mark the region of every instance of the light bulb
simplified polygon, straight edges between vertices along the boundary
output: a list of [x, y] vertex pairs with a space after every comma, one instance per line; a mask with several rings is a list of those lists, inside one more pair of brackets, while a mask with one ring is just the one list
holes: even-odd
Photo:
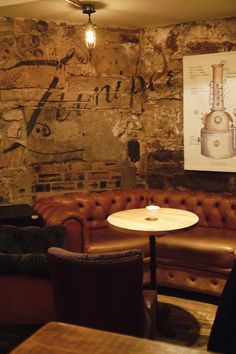
[[89, 21], [85, 28], [85, 43], [88, 49], [93, 49], [95, 47], [96, 43], [96, 34], [95, 29], [92, 23]]

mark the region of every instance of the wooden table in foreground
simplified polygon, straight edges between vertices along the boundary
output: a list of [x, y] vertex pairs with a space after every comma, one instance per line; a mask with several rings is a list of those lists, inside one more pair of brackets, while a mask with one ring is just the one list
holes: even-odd
[[110, 215], [107, 220], [111, 227], [120, 231], [139, 234], [145, 234], [149, 235], [150, 251], [150, 256], [151, 288], [156, 290], [157, 286], [156, 273], [156, 237], [164, 236], [168, 232], [189, 227], [197, 223], [199, 219], [197, 215], [191, 212], [182, 209], [166, 208], [160, 208], [157, 212], [157, 218], [154, 220], [150, 219], [146, 208], [141, 208], [137, 209], [130, 209], [121, 211]]
[[72, 325], [56, 322], [50, 322], [41, 328], [30, 337], [11, 352], [11, 354], [96, 354], [177, 354], [202, 354], [203, 350], [194, 349], [187, 347], [139, 338], [88, 328]]

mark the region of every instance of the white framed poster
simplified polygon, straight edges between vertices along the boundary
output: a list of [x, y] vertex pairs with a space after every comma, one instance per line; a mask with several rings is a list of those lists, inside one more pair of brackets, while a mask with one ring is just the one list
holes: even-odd
[[184, 169], [189, 170], [216, 171], [225, 172], [236, 172], [236, 52], [224, 52], [226, 53], [207, 54], [192, 56], [184, 56], [183, 61], [184, 99]]

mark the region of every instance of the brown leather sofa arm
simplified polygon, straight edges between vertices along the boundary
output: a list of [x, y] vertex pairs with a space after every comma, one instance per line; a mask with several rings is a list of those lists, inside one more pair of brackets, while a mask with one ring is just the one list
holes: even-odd
[[51, 204], [47, 204], [40, 208], [41, 212], [41, 216], [43, 220], [45, 226], [54, 225], [61, 225], [65, 226], [67, 231], [66, 242], [67, 243], [66, 248], [71, 251], [78, 252], [84, 252], [84, 245], [88, 242], [84, 240], [84, 224], [86, 219], [85, 215], [81, 213], [76, 207], [70, 208], [60, 204], [56, 203]]
[[66, 247], [69, 251], [81, 253], [85, 252], [85, 248], [84, 243], [85, 245], [84, 234], [84, 229], [81, 222], [76, 219], [71, 218], [73, 219], [68, 219], [62, 224], [66, 227], [67, 231], [66, 243]]

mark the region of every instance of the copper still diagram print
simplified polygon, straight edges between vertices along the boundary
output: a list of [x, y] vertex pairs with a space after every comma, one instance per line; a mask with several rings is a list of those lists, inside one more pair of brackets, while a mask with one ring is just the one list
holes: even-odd
[[224, 89], [223, 70], [224, 64], [221, 63], [212, 65], [212, 80], [210, 83], [210, 103], [211, 109], [210, 113], [205, 115], [203, 121], [204, 126], [201, 130], [201, 155], [214, 159], [227, 159], [232, 157], [236, 155], [236, 128], [232, 116], [225, 110], [224, 103]]

